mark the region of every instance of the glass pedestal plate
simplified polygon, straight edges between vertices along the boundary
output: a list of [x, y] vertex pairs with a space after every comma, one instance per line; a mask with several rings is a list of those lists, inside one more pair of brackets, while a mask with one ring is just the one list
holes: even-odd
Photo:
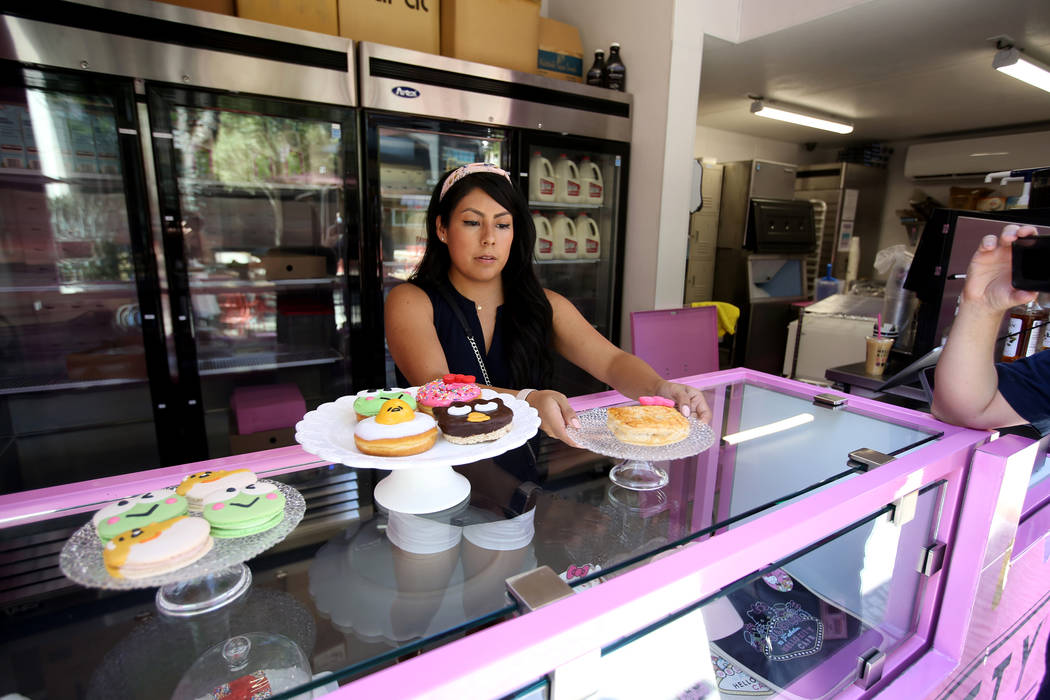
[[710, 448], [715, 442], [714, 432], [710, 426], [689, 416], [690, 432], [684, 439], [668, 445], [656, 446], [647, 446], [624, 443], [617, 439], [607, 427], [607, 408], [597, 408], [579, 413], [580, 428], [567, 427], [567, 432], [570, 438], [580, 446], [593, 452], [621, 460], [609, 473], [610, 480], [617, 486], [634, 491], [649, 491], [661, 488], [669, 482], [668, 472], [652, 463], [691, 457]]
[[[529, 404], [510, 395], [483, 388], [481, 396], [485, 399], [500, 398], [513, 413], [511, 431], [497, 440], [467, 445], [449, 443], [440, 435], [432, 448], [420, 454], [401, 457], [386, 457], [364, 454], [357, 448], [354, 438], [354, 430], [357, 420], [353, 405], [358, 396], [345, 396], [307, 413], [296, 426], [296, 439], [306, 451], [321, 458], [353, 467], [387, 470], [392, 472], [375, 486], [374, 496], [376, 503], [390, 511], [412, 514], [431, 513], [447, 509], [463, 501], [470, 493], [470, 482], [451, 467], [498, 456], [509, 450], [519, 447], [535, 434], [541, 424], [538, 414]], [[416, 388], [391, 390], [415, 393]]]
[[[261, 553], [283, 540], [300, 522], [306, 510], [305, 501], [297, 489], [274, 481], [285, 498], [285, 515], [282, 521], [266, 531], [239, 538], [214, 538], [213, 548], [200, 559], [176, 570], [154, 576], [141, 578], [115, 578], [108, 573], [103, 562], [103, 544], [90, 521], [72, 535], [62, 549], [59, 561], [62, 573], [75, 582], [87, 587], [111, 590], [125, 590], [157, 587], [156, 602], [158, 609], [166, 615], [186, 617], [213, 611], [237, 599], [250, 588], [251, 572], [244, 562]], [[191, 514], [187, 517], [204, 517], [197, 514]]]

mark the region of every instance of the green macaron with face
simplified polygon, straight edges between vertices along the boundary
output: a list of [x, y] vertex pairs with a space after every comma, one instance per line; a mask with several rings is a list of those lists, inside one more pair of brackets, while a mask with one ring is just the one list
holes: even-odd
[[268, 530], [278, 524], [284, 517], [285, 497], [274, 482], [260, 481], [255, 483], [239, 487], [232, 486], [205, 497], [203, 507], [204, 518], [210, 523], [212, 536], [219, 538], [231, 538], [247, 536]]
[[100, 538], [106, 542], [121, 533], [150, 524], [164, 521], [186, 514], [188, 509], [188, 503], [186, 498], [177, 494], [174, 489], [159, 489], [109, 504], [94, 514], [92, 521]]
[[411, 392], [396, 389], [389, 391], [363, 392], [354, 400], [354, 409], [358, 420], [376, 416], [385, 401], [392, 399], [399, 399], [408, 404], [412, 410], [416, 410], [416, 403], [415, 398]]

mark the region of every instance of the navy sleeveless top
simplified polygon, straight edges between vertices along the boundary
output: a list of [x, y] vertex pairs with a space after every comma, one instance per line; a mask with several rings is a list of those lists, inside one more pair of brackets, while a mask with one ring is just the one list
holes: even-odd
[[[421, 281], [412, 281], [428, 295], [433, 307], [433, 322], [440, 343], [444, 352], [449, 372], [475, 376], [478, 383], [484, 383], [483, 375], [476, 356], [456, 315], [446, 299], [432, 284]], [[503, 306], [497, 308], [493, 334], [488, 352], [484, 348], [484, 337], [474, 302], [461, 295], [450, 283], [445, 288], [461, 310], [470, 327], [487, 370], [492, 386], [520, 389], [513, 385], [509, 366], [506, 359], [503, 341]], [[398, 386], [410, 386], [400, 370], [395, 367]]]
[[[430, 299], [434, 310], [433, 319], [435, 329], [445, 355], [448, 368], [451, 373], [475, 375], [477, 383], [484, 383], [483, 375], [475, 355], [460, 321], [444, 296], [431, 283], [415, 280], [412, 282], [423, 289]], [[509, 367], [506, 359], [503, 341], [504, 316], [502, 305], [497, 310], [493, 334], [488, 353], [484, 347], [484, 337], [474, 302], [463, 296], [449, 283], [446, 287], [453, 301], [459, 306], [472, 332], [488, 372], [491, 385], [508, 389], [521, 389], [513, 384]], [[539, 436], [530, 439], [529, 443], [498, 456], [493, 460], [499, 467], [521, 481], [539, 481], [540, 477], [534, 449], [538, 449]], [[412, 386], [395, 365], [398, 386], [405, 387]]]

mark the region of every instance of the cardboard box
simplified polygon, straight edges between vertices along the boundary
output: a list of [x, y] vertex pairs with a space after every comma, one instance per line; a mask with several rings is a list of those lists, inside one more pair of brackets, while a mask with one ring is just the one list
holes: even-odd
[[271, 280], [323, 278], [327, 276], [326, 259], [322, 256], [318, 256], [290, 253], [268, 253], [262, 256], [262, 265], [265, 271], [266, 279]]
[[67, 374], [71, 380], [83, 381], [121, 378], [138, 379], [147, 379], [147, 371], [143, 346], [129, 346], [102, 348], [86, 352], [69, 353], [66, 357]]
[[545, 76], [583, 83], [584, 79], [583, 52], [579, 31], [574, 25], [540, 17], [539, 34], [539, 42], [537, 58], [537, 74]]
[[229, 15], [235, 15], [234, 0], [159, 0], [163, 2], [193, 9], [207, 11]]
[[236, 0], [237, 16], [245, 18], [301, 29], [337, 35], [339, 26], [337, 0]]
[[278, 429], [247, 434], [237, 434], [230, 431], [230, 454], [242, 454], [272, 449], [278, 447], [290, 446], [295, 444], [295, 431], [294, 427]]
[[357, 41], [367, 41], [435, 54], [440, 54], [440, 16], [444, 0], [338, 0], [339, 34]]
[[537, 54], [539, 43], [540, 0], [443, 0], [441, 11], [441, 52], [446, 56], [532, 73], [536, 72]]

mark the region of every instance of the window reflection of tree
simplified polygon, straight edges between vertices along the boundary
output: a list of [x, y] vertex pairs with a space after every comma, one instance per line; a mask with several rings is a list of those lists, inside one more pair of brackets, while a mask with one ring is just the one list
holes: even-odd
[[[209, 200], [208, 194], [217, 185], [225, 185], [225, 194], [251, 197], [263, 195], [269, 203], [273, 219], [273, 238], [265, 244], [279, 246], [286, 244], [286, 207], [288, 202], [305, 199], [292, 185], [299, 185], [305, 190], [312, 190], [341, 173], [340, 153], [341, 133], [337, 125], [221, 110], [202, 110], [176, 107], [173, 114], [176, 148], [179, 152], [179, 173], [184, 182], [183, 202], [184, 216], [195, 211], [206, 217], [207, 210], [221, 208]], [[326, 226], [334, 223], [339, 209], [339, 195], [331, 207], [325, 192], [321, 190], [317, 218]], [[238, 245], [227, 237], [239, 229], [243, 240], [259, 232], [257, 226], [230, 227], [230, 217], [222, 216], [222, 229], [227, 238], [226, 245]]]

